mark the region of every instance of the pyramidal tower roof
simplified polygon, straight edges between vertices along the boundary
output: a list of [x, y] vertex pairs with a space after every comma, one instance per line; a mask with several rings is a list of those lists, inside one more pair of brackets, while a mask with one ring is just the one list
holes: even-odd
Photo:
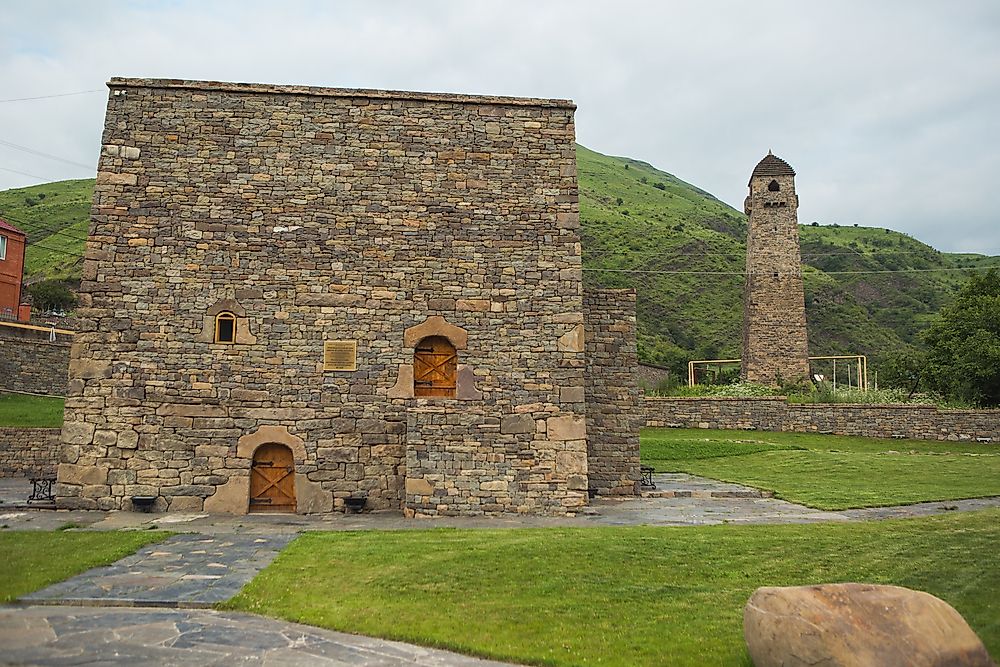
[[795, 176], [795, 172], [789, 164], [769, 151], [767, 155], [757, 164], [752, 173], [751, 179], [755, 177], [782, 176], [786, 175]]

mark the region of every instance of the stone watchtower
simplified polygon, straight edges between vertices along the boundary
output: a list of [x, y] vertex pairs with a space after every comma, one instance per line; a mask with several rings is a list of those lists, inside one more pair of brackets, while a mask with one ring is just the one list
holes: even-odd
[[806, 380], [809, 372], [807, 336], [797, 217], [798, 198], [795, 193], [794, 171], [788, 163], [769, 152], [756, 166], [749, 181], [750, 194], [745, 201], [745, 211], [749, 218], [747, 242], [741, 381], [771, 385]]

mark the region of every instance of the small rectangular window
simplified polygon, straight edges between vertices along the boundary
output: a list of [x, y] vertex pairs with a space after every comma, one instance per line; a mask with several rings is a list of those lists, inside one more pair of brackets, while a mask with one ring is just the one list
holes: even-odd
[[335, 341], [324, 341], [323, 371], [353, 371], [357, 370], [357, 340], [333, 340]]
[[234, 344], [236, 337], [236, 328], [237, 324], [235, 314], [228, 312], [222, 312], [216, 316], [216, 323], [215, 342], [219, 343]]
[[6, 260], [7, 241], [7, 237], [3, 236], [0, 236], [0, 260]]

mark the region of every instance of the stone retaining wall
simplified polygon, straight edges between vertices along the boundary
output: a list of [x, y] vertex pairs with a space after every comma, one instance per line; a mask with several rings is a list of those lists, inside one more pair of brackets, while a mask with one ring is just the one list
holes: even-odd
[[50, 342], [48, 332], [16, 328], [0, 325], [0, 391], [66, 396], [67, 390], [67, 373], [69, 360], [71, 337], [67, 335], [58, 335], [56, 341]]
[[902, 436], [908, 438], [932, 440], [964, 440], [989, 439], [993, 442], [1000, 442], [1000, 410], [947, 410], [925, 405], [797, 404], [789, 404], [784, 397], [742, 398], [668, 398], [646, 397], [644, 402], [645, 426], [672, 426], [688, 428], [747, 429], [770, 431], [815, 432], [854, 436], [889, 438]]
[[32, 477], [42, 475], [55, 475], [60, 446], [60, 428], [0, 428], [0, 477]]

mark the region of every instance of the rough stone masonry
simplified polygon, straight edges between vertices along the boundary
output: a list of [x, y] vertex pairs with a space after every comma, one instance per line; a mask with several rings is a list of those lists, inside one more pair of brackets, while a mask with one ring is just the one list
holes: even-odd
[[[60, 506], [128, 510], [135, 496], [153, 496], [157, 510], [244, 512], [267, 499], [261, 474], [284, 487], [298, 513], [341, 509], [350, 498], [370, 509], [402, 509], [410, 515], [572, 512], [586, 504], [589, 493], [636, 493], [638, 478], [638, 431], [618, 432], [612, 446], [595, 440], [634, 421], [637, 393], [621, 374], [622, 363], [635, 365], [634, 295], [610, 291], [586, 295], [598, 315], [591, 323], [584, 305], [572, 104], [568, 101], [187, 81], [114, 78], [111, 83], [82, 282], [80, 329], [72, 350], [57, 499]], [[449, 397], [417, 397], [427, 346], [450, 353]], [[285, 467], [261, 455], [276, 448], [290, 457]], [[589, 356], [587, 336], [600, 341]]]
[[808, 344], [797, 218], [798, 201], [794, 184], [795, 172], [788, 163], [770, 153], [756, 165], [749, 182], [750, 193], [745, 202], [745, 211], [748, 217], [741, 380], [775, 386], [807, 380], [809, 375]]

